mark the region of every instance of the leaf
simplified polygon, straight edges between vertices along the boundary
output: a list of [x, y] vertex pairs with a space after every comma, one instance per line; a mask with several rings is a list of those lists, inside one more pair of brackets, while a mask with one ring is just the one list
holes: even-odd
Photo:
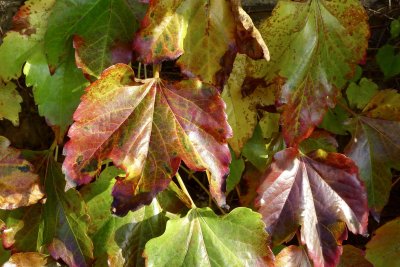
[[370, 209], [379, 212], [383, 209], [389, 198], [392, 176], [390, 168], [400, 169], [400, 142], [398, 136], [400, 129], [400, 104], [395, 100], [400, 100], [400, 95], [394, 90], [383, 90], [378, 92], [365, 108], [362, 114], [351, 120], [354, 127], [352, 134], [352, 138], [345, 150], [346, 155], [353, 159], [360, 169], [360, 175], [366, 185], [368, 196], [368, 201]]
[[307, 254], [303, 248], [291, 245], [283, 249], [276, 257], [275, 262], [275, 266], [278, 267], [311, 267], [312, 265], [307, 255]]
[[9, 147], [10, 143], [9, 140], [2, 136], [0, 136], [0, 209], [4, 209], [9, 210], [24, 206], [29, 206], [39, 201], [44, 196], [39, 185], [39, 179], [38, 175], [34, 173], [33, 166], [27, 161], [22, 158], [19, 150]]
[[263, 112], [263, 115], [259, 122], [259, 123], [262, 133], [263, 138], [267, 139], [271, 139], [274, 135], [275, 134], [279, 133], [279, 126], [280, 114], [277, 113]]
[[129, 213], [124, 217], [117, 217], [113, 216], [110, 210], [110, 205], [112, 201], [112, 179], [122, 172], [114, 167], [109, 167], [104, 170], [96, 181], [86, 186], [80, 191], [84, 199], [87, 204], [88, 212], [91, 218], [89, 232], [94, 244], [94, 256], [96, 259], [95, 266], [144, 266], [144, 260], [141, 256], [146, 242], [150, 239], [161, 235], [165, 228], [166, 222], [166, 218], [162, 212], [156, 200], [154, 200], [150, 206], [146, 206], [133, 213]]
[[397, 38], [400, 34], [400, 20], [398, 19], [396, 19], [392, 21], [390, 27], [391, 38]]
[[230, 172], [228, 178], [227, 176], [226, 185], [227, 183], [226, 190], [226, 194], [227, 194], [233, 190], [240, 181], [243, 172], [245, 168], [245, 164], [243, 158], [239, 157], [240, 158], [236, 158], [233, 151], [231, 151], [231, 154], [232, 160], [230, 164]]
[[22, 266], [20, 267], [27, 266], [33, 267], [54, 266], [58, 266], [56, 262], [49, 257], [47, 255], [36, 252], [27, 252], [25, 253], [17, 253], [13, 254], [10, 258], [3, 266]]
[[331, 135], [327, 132], [321, 131], [314, 131], [311, 136], [300, 143], [300, 148], [299, 146], [300, 151], [304, 154], [307, 154], [311, 152], [316, 150], [321, 149], [327, 152], [336, 152], [336, 151], [338, 147], [338, 143], [336, 139]]
[[267, 84], [272, 83], [271, 87], [278, 87], [280, 91], [277, 101], [279, 105], [284, 105], [281, 120], [283, 127], [283, 135], [288, 146], [296, 146], [311, 134], [313, 130], [321, 121], [328, 108], [333, 107], [341, 89], [345, 86], [347, 79], [351, 77], [356, 65], [363, 57], [367, 48], [369, 32], [367, 21], [368, 17], [360, 2], [355, 0], [339, 1], [310, 0], [300, 2], [283, 0], [278, 2], [271, 17], [266, 20], [260, 27], [260, 31], [269, 47], [272, 56], [270, 62], [264, 66]]
[[70, 141], [63, 147], [66, 158], [63, 165], [63, 170], [71, 180], [78, 184], [87, 184], [99, 170], [103, 160], [109, 158], [119, 167], [125, 170], [127, 174], [126, 178], [117, 180], [113, 190], [114, 201], [113, 206], [115, 214], [122, 215], [143, 205], [149, 204], [155, 195], [166, 188], [179, 166], [182, 159], [190, 169], [211, 171], [210, 190], [220, 205], [225, 204], [225, 176], [227, 175], [230, 161], [230, 155], [226, 140], [232, 134], [223, 111], [224, 104], [216, 90], [203, 84], [196, 79], [172, 83], [155, 78], [144, 80], [135, 80], [133, 71], [128, 65], [118, 64], [106, 70], [99, 79], [89, 87], [74, 115], [75, 122], [69, 130]]
[[354, 83], [351, 83], [348, 87], [346, 92], [351, 107], [357, 107], [358, 109], [362, 109], [366, 106], [373, 96], [377, 93], [378, 89], [378, 85], [369, 79], [365, 78], [362, 78], [359, 83], [358, 85]]
[[101, 0], [93, 1], [64, 0], [56, 2], [49, 20], [49, 27], [45, 36], [45, 49], [48, 54], [50, 64], [56, 67], [72, 42], [72, 36], [76, 53], [76, 58], [77, 64], [84, 72], [94, 76], [99, 76], [104, 69], [116, 63], [126, 63], [130, 62], [132, 55], [130, 45], [134, 33], [138, 27], [138, 22], [136, 16], [136, 10], [141, 9], [142, 5], [138, 3], [130, 4], [126, 1], [122, 0]]
[[366, 259], [370, 261], [373, 265], [377, 267], [392, 266], [398, 266], [400, 263], [400, 249], [399, 245], [400, 235], [400, 218], [396, 218], [377, 229], [374, 235], [371, 240], [367, 244], [366, 255]]
[[221, 218], [215, 215], [211, 209], [207, 208], [201, 209], [192, 209], [184, 218], [174, 219], [169, 221], [165, 232], [162, 236], [150, 240], [146, 245], [144, 253], [146, 260], [147, 266], [262, 266], [268, 266], [268, 264], [272, 264], [273, 256], [266, 244], [267, 240], [267, 235], [264, 229], [265, 225], [262, 223], [260, 215], [247, 208], [236, 208], [227, 215]]
[[373, 267], [373, 265], [365, 259], [364, 251], [355, 247], [351, 245], [344, 245], [343, 248], [343, 253], [341, 256], [340, 261], [338, 267]]
[[37, 47], [43, 39], [43, 36], [47, 26], [47, 19], [55, 0], [28, 0], [19, 10], [13, 20], [15, 31], [8, 32], [0, 47], [0, 62], [3, 62], [0, 66], [0, 80], [7, 82], [13, 79], [17, 79], [21, 74], [21, 70], [23, 65], [37, 49]]
[[[222, 97], [227, 106], [228, 121], [232, 128], [233, 132], [233, 137], [227, 141], [235, 152], [236, 156], [239, 156], [244, 145], [250, 138], [257, 124], [257, 105], [274, 105], [274, 96], [272, 91], [265, 91], [264, 79], [251, 79], [245, 77], [252, 77], [253, 74], [248, 62], [249, 58], [245, 55], [237, 55], [234, 63], [232, 72], [223, 90]], [[242, 91], [243, 87], [252, 82], [250, 86], [253, 91], [250, 95], [245, 95]]]
[[72, 115], [76, 108], [84, 91], [83, 89], [89, 84], [82, 74], [80, 70], [76, 68], [73, 56], [73, 52], [70, 48], [70, 57], [60, 64], [53, 75], [49, 71], [45, 54], [42, 47], [27, 62], [23, 70], [26, 77], [26, 84], [33, 87], [35, 102], [38, 106], [40, 115], [46, 117], [47, 121], [50, 126], [59, 126], [63, 137], [68, 127], [72, 122]]
[[333, 109], [328, 109], [319, 127], [320, 128], [324, 129], [332, 133], [340, 135], [347, 135], [348, 128], [345, 124], [345, 122], [349, 119], [349, 115], [347, 111], [342, 107], [342, 103], [343, 105], [347, 106], [344, 100], [345, 99], [338, 100], [341, 104], [337, 104]]
[[0, 80], [0, 120], [4, 119], [4, 118], [9, 120], [13, 123], [14, 127], [19, 125], [19, 112], [21, 112], [21, 108], [20, 103], [22, 102], [22, 98], [16, 89], [17, 88], [15, 84], [11, 82], [4, 84]]
[[363, 185], [358, 176], [358, 169], [352, 160], [341, 154], [335, 153], [317, 152], [309, 156], [303, 155], [293, 148], [289, 148], [275, 154], [274, 161], [269, 169], [265, 172], [263, 184], [257, 190], [259, 196], [256, 201], [259, 212], [263, 215], [263, 219], [267, 226], [267, 230], [272, 236], [273, 244], [278, 244], [291, 239], [300, 224], [301, 243], [307, 245], [308, 253], [315, 266], [336, 266], [342, 250], [340, 244], [347, 236], [346, 224], [350, 231], [356, 234], [365, 234], [367, 230], [368, 213], [366, 192]]
[[376, 57], [377, 62], [386, 79], [393, 77], [399, 74], [400, 74], [400, 53], [395, 54], [395, 50], [394, 46], [386, 44], [378, 49], [378, 51]]

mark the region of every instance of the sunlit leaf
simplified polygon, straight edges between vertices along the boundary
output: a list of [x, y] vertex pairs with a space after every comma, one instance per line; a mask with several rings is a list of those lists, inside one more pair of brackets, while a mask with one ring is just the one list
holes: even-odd
[[312, 265], [305, 250], [303, 248], [291, 245], [287, 247], [280, 251], [275, 260], [275, 266], [278, 267], [311, 267]]
[[26, 252], [24, 253], [17, 253], [13, 254], [10, 258], [3, 266], [6, 267], [16, 266], [21, 267], [29, 266], [30, 267], [44, 267], [57, 266], [57, 263], [47, 255], [36, 252]]
[[371, 240], [367, 243], [366, 258], [368, 260], [376, 267], [396, 266], [400, 265], [400, 249], [399, 245], [400, 235], [400, 218], [396, 218], [396, 219], [389, 222], [384, 225], [377, 230]]
[[341, 154], [319, 151], [309, 156], [300, 154], [296, 149], [289, 148], [276, 154], [274, 162], [264, 175], [264, 182], [258, 189], [259, 196], [256, 203], [274, 243], [278, 244], [291, 239], [301, 225], [301, 242], [307, 246], [308, 253], [315, 266], [335, 266], [338, 262], [342, 250], [340, 246], [342, 240], [347, 239], [347, 230], [345, 224], [351, 232], [358, 234], [365, 234], [367, 229], [368, 214], [366, 193], [363, 185], [358, 176], [358, 169], [352, 160]]
[[237, 208], [221, 218], [214, 214], [212, 210], [205, 208], [203, 209], [193, 209], [183, 218], [175, 219], [168, 221], [166, 231], [162, 236], [150, 240], [146, 245], [144, 253], [146, 260], [147, 266], [262, 266], [269, 266], [272, 262], [273, 256], [267, 245], [267, 235], [264, 229], [265, 226], [261, 220], [261, 216], [247, 208]]
[[10, 142], [4, 137], [0, 135], [0, 209], [15, 209], [19, 207], [32, 205], [40, 200], [44, 196], [39, 184], [39, 176], [35, 173], [32, 165], [21, 157], [19, 150], [10, 147]]
[[340, 261], [338, 267], [373, 267], [373, 265], [365, 259], [365, 252], [362, 250], [351, 245], [344, 245], [343, 248], [343, 253], [341, 256]]
[[69, 130], [70, 141], [64, 147], [66, 158], [63, 165], [63, 170], [74, 183], [81, 184], [89, 183], [99, 170], [103, 160], [112, 159], [115, 165], [124, 169], [127, 174], [126, 178], [117, 180], [113, 190], [114, 201], [113, 206], [115, 214], [124, 215], [131, 209], [136, 209], [145, 204], [149, 204], [155, 195], [166, 188], [183, 160], [190, 169], [211, 171], [210, 190], [220, 205], [225, 204], [225, 177], [228, 172], [230, 155], [226, 140], [231, 134], [231, 130], [226, 121], [224, 110], [224, 104], [216, 90], [195, 79], [172, 83], [158, 79], [135, 80], [133, 71], [128, 65], [118, 64], [106, 70], [99, 79], [89, 87], [74, 115], [75, 122]]
[[369, 207], [375, 211], [380, 212], [387, 202], [389, 197], [392, 177], [391, 168], [400, 169], [400, 141], [398, 134], [400, 131], [400, 94], [393, 90], [382, 90], [375, 95], [360, 115], [355, 117], [352, 121], [354, 128], [351, 141], [346, 148], [345, 153], [355, 161], [359, 168], [361, 177], [367, 186]]
[[336, 0], [332, 1], [318, 0], [299, 1], [280, 0], [271, 17], [260, 26], [260, 31], [268, 45], [271, 55], [271, 60], [264, 68], [267, 83], [273, 83], [272, 87], [277, 87], [281, 90], [278, 99], [278, 104], [284, 104], [281, 120], [283, 125], [283, 135], [288, 146], [297, 146], [299, 142], [309, 136], [313, 130], [321, 121], [328, 107], [333, 107], [339, 92], [346, 83], [346, 78], [351, 77], [356, 63], [362, 59], [366, 51], [369, 32], [367, 21], [368, 17], [360, 2], [356, 0], [342, 1]]
[[21, 109], [20, 103], [22, 102], [22, 98], [19, 94], [14, 83], [10, 82], [3, 84], [0, 80], [0, 120], [4, 119], [8, 119], [12, 122], [14, 126], [18, 126], [19, 122], [19, 113]]

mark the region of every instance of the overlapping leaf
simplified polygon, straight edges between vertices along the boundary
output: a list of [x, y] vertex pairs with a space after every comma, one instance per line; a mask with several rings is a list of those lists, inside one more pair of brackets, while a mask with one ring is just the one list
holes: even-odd
[[346, 225], [352, 233], [365, 234], [368, 220], [367, 198], [364, 187], [358, 176], [358, 169], [352, 160], [341, 154], [321, 152], [308, 156], [300, 155], [296, 149], [289, 148], [276, 154], [274, 162], [264, 175], [264, 182], [258, 189], [259, 196], [256, 203], [275, 245], [290, 240], [301, 224], [301, 242], [307, 245], [308, 253], [312, 259], [315, 266], [334, 266], [338, 263], [341, 252], [340, 242], [347, 237]]
[[144, 204], [149, 204], [155, 195], [166, 188], [179, 167], [181, 159], [193, 170], [207, 170], [211, 171], [210, 190], [220, 205], [225, 204], [225, 177], [228, 171], [230, 160], [230, 155], [226, 140], [231, 134], [231, 130], [225, 119], [224, 105], [216, 89], [206, 86], [196, 79], [172, 83], [155, 78], [144, 80], [135, 80], [133, 71], [128, 65], [118, 64], [106, 70], [98, 81], [91, 85], [74, 115], [75, 122], [70, 129], [69, 134], [70, 140], [65, 147], [66, 158], [63, 165], [63, 169], [70, 179], [79, 185], [90, 182], [99, 170], [103, 160], [110, 158], [119, 167], [123, 168], [127, 174], [126, 179], [118, 179], [113, 190], [114, 201], [113, 206], [116, 214], [126, 214], [129, 209], [136, 209]]
[[174, 60], [180, 56], [177, 62], [185, 73], [198, 76], [203, 81], [214, 84], [219, 86], [223, 84], [229, 74], [237, 50], [248, 54], [254, 58], [269, 58], [268, 50], [258, 31], [254, 26], [249, 16], [243, 11], [238, 3], [233, 4], [229, 1], [220, 0], [214, 1], [184, 1], [159, 0], [151, 2], [146, 15], [142, 23], [142, 27], [134, 43], [134, 48], [145, 63], [158, 63], [164, 60]]
[[214, 214], [213, 210], [207, 208], [203, 209], [192, 209], [184, 218], [174, 219], [168, 221], [165, 233], [160, 237], [150, 240], [146, 245], [144, 253], [146, 260], [147, 266], [271, 266], [273, 261], [273, 256], [267, 245], [267, 234], [264, 229], [265, 226], [262, 221], [260, 215], [246, 208], [238, 208], [221, 218]]
[[25, 266], [36, 267], [57, 266], [57, 263], [47, 255], [36, 252], [28, 252], [24, 253], [17, 253], [13, 254], [10, 258], [5, 264], [4, 266], [21, 266], [21, 267]]
[[365, 252], [362, 250], [351, 245], [344, 245], [343, 248], [343, 253], [341, 256], [340, 261], [338, 267], [373, 267], [373, 266], [370, 262], [365, 259]]
[[166, 218], [155, 199], [152, 204], [142, 208], [121, 218], [112, 215], [110, 209], [110, 205], [112, 201], [111, 193], [113, 184], [112, 179], [122, 172], [114, 167], [109, 167], [103, 171], [98, 179], [93, 183], [86, 186], [80, 191], [87, 204], [90, 221], [89, 233], [94, 243], [94, 256], [96, 259], [95, 266], [144, 266], [144, 259], [142, 253], [146, 242], [152, 238], [156, 237], [162, 234], [165, 228], [166, 222]]
[[287, 247], [280, 251], [278, 255], [276, 256], [275, 265], [277, 267], [310, 267], [312, 266], [310, 260], [307, 255], [306, 251], [303, 248], [291, 245]]
[[382, 226], [383, 227], [378, 228], [370, 242], [367, 243], [366, 258], [376, 267], [397, 266], [400, 264], [400, 249], [399, 245], [400, 235], [400, 218], [396, 218]]
[[[271, 90], [265, 90], [266, 85], [263, 79], [252, 78], [257, 74], [253, 73], [253, 69], [249, 67], [248, 60], [251, 60], [245, 55], [237, 55], [234, 63], [232, 72], [229, 78], [222, 94], [222, 97], [227, 105], [227, 109], [228, 121], [232, 128], [233, 132], [233, 136], [228, 142], [238, 157], [244, 145], [250, 139], [257, 124], [257, 107], [267, 105], [274, 105], [274, 96]], [[244, 88], [252, 90], [251, 94], [246, 95]]]
[[259, 27], [269, 47], [272, 56], [270, 61], [263, 70], [266, 75], [267, 83], [272, 83], [281, 90], [278, 104], [285, 104], [282, 117], [283, 131], [286, 143], [290, 146], [297, 146], [299, 142], [309, 136], [316, 125], [320, 123], [327, 108], [333, 106], [340, 90], [346, 84], [346, 78], [353, 72], [354, 66], [364, 55], [367, 45], [367, 39], [369, 35], [367, 20], [367, 15], [360, 2], [356, 0], [342, 1], [309, 0], [300, 2], [285, 0], [280, 0], [278, 4], [270, 18]]
[[22, 102], [22, 98], [19, 94], [14, 83], [10, 82], [3, 84], [0, 80], [0, 120], [5, 119], [3, 118], [10, 120], [14, 126], [18, 126], [19, 122], [19, 113], [21, 109], [20, 103]]
[[32, 165], [21, 157], [19, 150], [9, 147], [10, 143], [5, 137], [0, 136], [0, 209], [15, 209], [19, 207], [32, 205], [40, 200], [44, 196], [39, 184], [39, 176], [35, 173]]
[[392, 177], [391, 168], [400, 169], [400, 140], [398, 136], [400, 129], [400, 95], [394, 90], [382, 90], [376, 94], [366, 106], [361, 114], [352, 120], [354, 127], [353, 136], [345, 151], [347, 155], [353, 159], [359, 167], [361, 176], [367, 186], [369, 207], [375, 211], [380, 212], [388, 200], [391, 187]]

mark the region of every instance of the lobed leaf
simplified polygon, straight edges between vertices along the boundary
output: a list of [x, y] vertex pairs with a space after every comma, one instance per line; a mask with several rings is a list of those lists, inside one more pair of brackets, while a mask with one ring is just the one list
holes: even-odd
[[400, 169], [400, 141], [397, 134], [400, 130], [400, 95], [394, 90], [382, 90], [377, 93], [366, 106], [361, 114], [352, 119], [352, 123], [354, 127], [352, 134], [352, 138], [345, 150], [346, 155], [353, 159], [360, 169], [360, 175], [366, 185], [368, 196], [368, 203], [370, 208], [379, 213], [388, 201], [391, 188], [392, 177], [391, 168]]
[[349, 102], [351, 107], [356, 107], [359, 109], [363, 109], [369, 102], [373, 96], [377, 93], [378, 89], [378, 85], [376, 84], [372, 81], [366, 78], [362, 78], [359, 83], [358, 85], [354, 82], [349, 85], [346, 92]]
[[211, 171], [210, 190], [220, 205], [225, 205], [225, 177], [229, 171], [230, 155], [226, 140], [231, 134], [231, 130], [226, 121], [224, 110], [224, 104], [216, 90], [194, 79], [172, 83], [158, 79], [135, 80], [133, 71], [128, 65], [118, 64], [104, 71], [100, 79], [89, 87], [74, 115], [75, 122], [69, 130], [70, 141], [63, 147], [66, 158], [63, 165], [63, 170], [71, 180], [77, 184], [88, 184], [100, 168], [103, 160], [110, 158], [116, 166], [123, 168], [126, 172], [126, 178], [117, 180], [113, 190], [114, 201], [113, 206], [115, 214], [122, 215], [143, 205], [149, 204], [155, 195], [166, 188], [183, 160], [190, 169]]
[[44, 196], [39, 184], [39, 176], [35, 173], [32, 165], [27, 161], [21, 157], [19, 150], [9, 147], [10, 143], [9, 140], [2, 136], [0, 136], [0, 209], [4, 209], [9, 210], [34, 204], [40, 200]]
[[362, 59], [366, 50], [369, 33], [367, 21], [368, 17], [361, 4], [357, 0], [341, 1], [309, 0], [300, 2], [285, 0], [280, 0], [272, 14], [259, 28], [269, 46], [272, 57], [270, 62], [260, 69], [265, 72], [267, 84], [272, 83], [272, 87], [280, 89], [278, 104], [284, 105], [281, 120], [283, 127], [283, 135], [288, 146], [296, 146], [311, 134], [313, 130], [321, 121], [328, 107], [333, 107], [340, 91], [346, 83], [346, 78], [352, 75], [356, 63]]
[[275, 154], [274, 161], [269, 169], [263, 175], [264, 181], [257, 191], [259, 195], [256, 202], [259, 212], [263, 215], [263, 219], [267, 226], [267, 230], [272, 236], [273, 244], [278, 244], [291, 239], [299, 226], [301, 226], [301, 242], [307, 245], [308, 253], [315, 266], [337, 266], [342, 249], [340, 245], [342, 241], [347, 238], [346, 224], [351, 232], [358, 234], [365, 234], [367, 230], [368, 213], [367, 204], [367, 198], [363, 184], [358, 176], [358, 169], [352, 160], [341, 154], [321, 152], [309, 156], [301, 155], [295, 148], [289, 148]]
[[260, 215], [246, 208], [238, 208], [221, 218], [214, 214], [212, 210], [208, 208], [201, 209], [193, 209], [183, 218], [173, 219], [168, 222], [165, 233], [159, 237], [151, 240], [146, 244], [144, 254], [147, 266], [269, 266], [273, 264], [273, 256], [266, 243], [268, 237], [264, 229], [265, 225], [262, 223]]

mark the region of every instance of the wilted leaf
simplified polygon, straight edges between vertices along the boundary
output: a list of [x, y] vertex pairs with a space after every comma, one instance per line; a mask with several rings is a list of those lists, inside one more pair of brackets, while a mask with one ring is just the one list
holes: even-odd
[[29, 0], [21, 7], [13, 19], [14, 31], [9, 31], [4, 39], [0, 47], [0, 80], [6, 82], [12, 79], [17, 79], [21, 74], [21, 70], [23, 65], [35, 52], [42, 41], [45, 32], [47, 27], [47, 19], [55, 0]]
[[333, 107], [339, 93], [354, 70], [355, 65], [362, 59], [366, 51], [369, 32], [367, 21], [368, 17], [360, 2], [356, 0], [342, 1], [337, 0], [331, 1], [318, 0], [294, 1], [283, 0], [278, 2], [271, 17], [261, 25], [260, 29], [272, 55], [271, 60], [265, 67], [266, 81], [281, 90], [278, 104], [285, 104], [281, 119], [283, 126], [283, 135], [288, 146], [296, 146], [311, 134], [313, 130], [321, 121], [328, 107]]
[[15, 209], [19, 207], [32, 205], [40, 200], [44, 195], [40, 188], [38, 175], [34, 173], [33, 166], [27, 161], [22, 158], [19, 150], [9, 147], [10, 143], [5, 137], [0, 136], [0, 209]]
[[137, 11], [143, 9], [143, 5], [136, 1], [135, 5], [131, 4], [123, 0], [103, 0], [93, 1], [61, 0], [56, 2], [49, 20], [49, 27], [45, 37], [45, 47], [49, 57], [49, 61], [51, 65], [57, 65], [60, 61], [60, 59], [72, 44], [72, 37], [75, 36], [74, 40], [74, 46], [76, 50], [76, 58], [77, 64], [84, 72], [94, 76], [98, 76], [106, 68], [116, 63], [129, 63], [132, 57], [131, 44], [134, 32], [138, 29], [138, 21], [135, 15]]
[[377, 93], [378, 89], [378, 85], [374, 83], [374, 82], [366, 78], [362, 78], [359, 83], [358, 85], [354, 82], [349, 85], [346, 92], [349, 102], [351, 107], [357, 107], [358, 109], [362, 109], [366, 106], [373, 96]]
[[126, 178], [117, 180], [113, 190], [114, 201], [113, 205], [115, 213], [119, 215], [125, 214], [131, 209], [136, 209], [145, 204], [149, 204], [155, 195], [166, 188], [183, 160], [190, 169], [211, 171], [210, 190], [220, 205], [225, 204], [225, 176], [228, 172], [230, 155], [226, 140], [231, 134], [231, 130], [226, 121], [223, 102], [215, 88], [209, 87], [194, 79], [173, 83], [157, 79], [135, 80], [133, 71], [128, 65], [118, 64], [106, 70], [99, 79], [89, 87], [74, 115], [75, 122], [69, 130], [70, 141], [64, 146], [66, 157], [63, 167], [64, 172], [77, 184], [85, 184], [90, 182], [99, 170], [103, 160], [111, 158], [116, 166], [123, 168], [127, 174]]
[[[256, 125], [257, 125], [257, 105], [274, 105], [274, 96], [272, 91], [263, 90], [266, 86], [263, 79], [259, 79], [245, 78], [248, 76], [252, 78], [253, 74], [251, 70], [248, 66], [248, 60], [251, 60], [245, 55], [237, 55], [234, 64], [232, 72], [223, 90], [222, 97], [227, 106], [228, 121], [232, 128], [233, 132], [233, 137], [227, 141], [235, 152], [237, 157], [239, 155], [244, 145], [252, 135]], [[252, 93], [246, 96], [242, 90], [246, 86], [251, 87]], [[252, 82], [250, 86], [248, 84]]]
[[295, 246], [291, 245], [283, 249], [276, 257], [275, 262], [275, 266], [278, 267], [311, 267], [312, 265], [305, 250], [302, 248]]
[[352, 133], [352, 139], [346, 148], [345, 153], [355, 161], [360, 170], [361, 177], [364, 181], [367, 187], [369, 207], [375, 211], [380, 212], [387, 202], [389, 197], [392, 177], [391, 168], [400, 169], [400, 141], [398, 134], [400, 131], [400, 95], [393, 90], [382, 90], [376, 95], [365, 108], [361, 115], [355, 117], [352, 121], [355, 130]]
[[143, 251], [145, 243], [149, 240], [162, 234], [165, 228], [166, 222], [166, 217], [161, 213], [161, 209], [155, 199], [150, 206], [146, 206], [133, 213], [129, 213], [124, 217], [119, 217], [113, 216], [110, 210], [110, 206], [112, 199], [111, 195], [113, 183], [113, 179], [119, 175], [121, 171], [114, 167], [109, 167], [104, 170], [96, 181], [86, 186], [80, 191], [87, 204], [88, 212], [90, 219], [89, 232], [94, 244], [94, 256], [96, 259], [95, 266], [144, 266], [144, 260], [141, 255]]
[[57, 263], [47, 255], [36, 252], [26, 252], [24, 253], [17, 253], [13, 254], [10, 258], [3, 266], [6, 267], [10, 267], [14, 266], [19, 267], [36, 267], [53, 266], [57, 266]]
[[267, 245], [267, 234], [264, 229], [265, 225], [261, 222], [261, 216], [247, 208], [238, 208], [221, 218], [214, 214], [212, 210], [208, 208], [202, 209], [192, 209], [184, 218], [174, 219], [169, 221], [165, 232], [162, 236], [150, 240], [146, 245], [144, 255], [148, 266], [263, 266], [269, 266], [272, 262], [273, 256]]
[[366, 255], [366, 259], [370, 261], [375, 267], [398, 266], [400, 265], [400, 248], [399, 244], [400, 236], [400, 218], [396, 218], [396, 219], [389, 222], [384, 225], [377, 230], [371, 240], [367, 244]]
[[0, 120], [5, 119], [3, 118], [10, 120], [14, 126], [18, 126], [19, 122], [19, 113], [21, 109], [20, 103], [22, 102], [22, 98], [19, 94], [14, 83], [10, 82], [3, 84], [0, 80]]
[[358, 176], [358, 169], [352, 160], [341, 154], [321, 152], [308, 156], [302, 155], [295, 149], [289, 148], [276, 154], [274, 162], [264, 175], [264, 182], [258, 189], [259, 196], [256, 203], [274, 243], [278, 244], [291, 239], [301, 224], [301, 242], [307, 245], [308, 253], [315, 266], [335, 266], [338, 262], [342, 250], [340, 244], [347, 236], [346, 224], [351, 232], [358, 234], [365, 234], [367, 229], [368, 214], [367, 199], [364, 187]]
[[344, 245], [343, 248], [343, 253], [341, 256], [340, 261], [338, 267], [373, 267], [373, 265], [365, 259], [365, 252], [362, 250], [351, 245]]

